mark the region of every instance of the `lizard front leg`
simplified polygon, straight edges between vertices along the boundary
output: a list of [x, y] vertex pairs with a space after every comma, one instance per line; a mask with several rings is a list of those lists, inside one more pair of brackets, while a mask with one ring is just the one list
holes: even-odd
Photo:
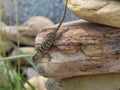
[[66, 29], [58, 33], [57, 34], [55, 40], [60, 39], [58, 38], [62, 37], [62, 34], [66, 32], [68, 29]]
[[42, 59], [43, 55], [43, 53], [39, 51], [37, 51], [37, 54], [36, 52], [32, 58], [33, 62], [37, 63], [38, 61]]
[[48, 61], [51, 61], [52, 58], [48, 51], [45, 52], [45, 53], [48, 57]]

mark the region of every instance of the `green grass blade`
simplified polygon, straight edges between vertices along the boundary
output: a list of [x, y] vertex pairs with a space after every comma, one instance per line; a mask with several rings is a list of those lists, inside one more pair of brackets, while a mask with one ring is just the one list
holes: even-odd
[[13, 60], [13, 59], [17, 60], [19, 58], [30, 57], [32, 55], [17, 55], [15, 56], [11, 56], [3, 58], [0, 58], [0, 62], [3, 61]]
[[[32, 60], [30, 57], [24, 57], [27, 62], [32, 65], [33, 68], [37, 70], [37, 66], [36, 65]], [[8, 41], [13, 47], [14, 48], [18, 50], [21, 54], [25, 54], [12, 42]]]

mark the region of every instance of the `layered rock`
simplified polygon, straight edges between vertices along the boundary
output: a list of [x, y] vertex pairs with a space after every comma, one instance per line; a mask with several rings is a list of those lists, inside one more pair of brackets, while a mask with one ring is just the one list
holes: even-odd
[[[102, 24], [103, 24], [116, 27], [120, 27], [120, 2], [119, 0], [68, 0], [68, 6], [67, 6], [70, 11], [75, 15], [81, 19], [84, 19], [88, 21], [97, 23]], [[65, 1], [67, 0], [63, 0]]]
[[30, 30], [30, 28], [29, 27], [17, 26], [19, 27], [13, 26], [2, 26], [2, 29], [0, 30], [2, 30], [0, 35], [4, 38], [17, 43], [19, 42], [19, 44], [25, 45], [34, 46], [34, 37], [31, 37], [25, 36], [19, 33], [19, 29], [20, 31], [21, 29], [27, 31], [25, 30]]
[[[64, 30], [68, 30], [57, 40], [56, 40], [53, 46], [49, 51], [50, 54], [52, 58], [50, 62], [49, 59], [46, 54], [38, 63], [38, 70], [40, 74], [46, 77], [59, 78], [64, 78], [76, 76], [91, 75], [101, 74], [110, 73], [119, 73], [120, 69], [120, 64], [119, 66], [120, 60], [120, 30], [119, 28], [115, 28], [102, 25], [95, 24], [86, 22], [79, 22], [79, 20], [76, 24], [76, 22], [71, 25], [67, 24], [64, 25], [67, 27], [62, 27], [58, 32], [58, 33]], [[46, 34], [51, 31], [55, 29], [56, 28], [46, 28], [48, 29], [44, 29], [37, 35], [35, 43], [36, 49], [39, 47], [46, 37]]]

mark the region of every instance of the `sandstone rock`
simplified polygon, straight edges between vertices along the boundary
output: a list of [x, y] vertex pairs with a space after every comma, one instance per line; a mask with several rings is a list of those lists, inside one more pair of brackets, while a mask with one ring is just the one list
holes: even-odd
[[[30, 84], [34, 86], [33, 87], [36, 89], [34, 90], [47, 90], [45, 86], [45, 84], [47, 80], [48, 79], [41, 76], [38, 76], [30, 79], [29, 80]], [[27, 90], [31, 90], [31, 88], [26, 82], [25, 85], [24, 85], [26, 89]]]
[[0, 35], [5, 38], [17, 43], [18, 42], [23, 45], [35, 46], [34, 45], [34, 40], [37, 33], [44, 27], [48, 26], [53, 25], [53, 22], [48, 19], [44, 17], [34, 17], [26, 21], [23, 25], [19, 26], [6, 26], [6, 25], [2, 23], [0, 32], [2, 33]]
[[31, 29], [29, 27], [21, 26], [3, 26], [5, 25], [1, 26], [0, 32], [2, 32], [0, 34], [2, 37], [10, 40], [17, 43], [18, 41], [19, 43], [20, 44], [25, 45], [34, 46], [34, 38], [36, 37], [25, 36], [27, 35], [23, 35], [19, 32], [22, 28], [22, 31], [26, 31], [27, 29], [27, 31]]
[[32, 37], [35, 37], [36, 36], [38, 32], [40, 32], [41, 29], [54, 24], [53, 23], [53, 22], [47, 18], [40, 16], [35, 16], [37, 17], [33, 17], [29, 19], [23, 23], [23, 26], [31, 28], [32, 29], [26, 30], [21, 29], [19, 30], [20, 34]]
[[78, 17], [82, 19], [84, 19], [88, 21], [98, 23], [107, 25], [115, 27], [120, 27], [120, 2], [119, 0], [68, 0], [68, 7], [71, 12]]
[[[60, 38], [56, 40], [53, 46], [49, 51], [50, 54], [52, 58], [50, 62], [48, 58], [47, 55], [44, 55], [42, 59], [37, 62], [38, 64], [38, 70], [40, 74], [46, 77], [59, 78], [65, 78], [74, 76], [89, 75], [93, 75], [107, 73], [120, 73], [120, 64], [119, 66], [120, 60], [120, 29], [102, 25], [85, 22], [78, 22], [74, 27], [74, 22], [72, 26], [68, 26], [69, 24], [65, 27], [65, 26], [58, 31], [58, 33], [64, 30], [67, 30]], [[44, 40], [46, 36], [47, 33], [55, 29], [56, 28], [46, 28], [38, 34], [35, 41], [35, 46], [37, 50], [38, 48]]]
[[[59, 79], [61, 80], [53, 79], [48, 80], [50, 79], [48, 79], [46, 83], [47, 84], [46, 86], [47, 90], [118, 90], [120, 89], [120, 74], [108, 74], [104, 75], [98, 75], [88, 76], [76, 77], [65, 79]], [[50, 88], [51, 87], [53, 88]], [[56, 88], [57, 86], [57, 89]]]
[[[32, 56], [34, 52], [34, 48], [32, 47], [20, 47], [18, 51], [18, 49], [14, 49], [11, 54], [11, 56], [14, 56], [19, 55], [23, 53], [26, 54], [27, 54]], [[18, 59], [20, 60], [20, 64], [26, 64], [27, 63], [25, 59], [23, 58]], [[13, 62], [16, 62], [17, 60], [14, 61], [13, 59]], [[21, 52], [22, 52], [22, 53], [21, 53]]]
[[11, 50], [12, 48], [12, 46], [9, 42], [1, 40], [0, 43], [0, 54], [6, 53], [7, 52]]

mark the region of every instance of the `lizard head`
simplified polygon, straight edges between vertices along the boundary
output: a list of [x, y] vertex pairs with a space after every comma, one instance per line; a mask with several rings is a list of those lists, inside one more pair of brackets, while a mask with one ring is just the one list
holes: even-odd
[[39, 60], [41, 56], [41, 52], [39, 51], [37, 51], [32, 58], [33, 62], [35, 62], [35, 63]]

